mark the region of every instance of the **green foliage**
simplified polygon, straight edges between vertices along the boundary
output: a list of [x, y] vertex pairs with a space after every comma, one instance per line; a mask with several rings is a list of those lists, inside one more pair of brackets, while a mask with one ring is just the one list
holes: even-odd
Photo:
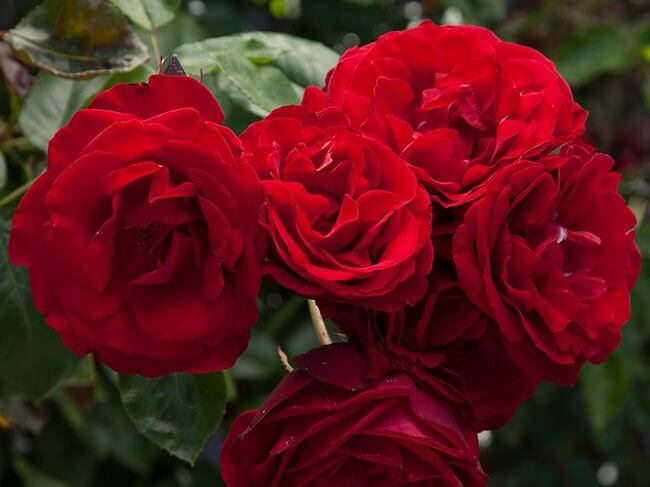
[[566, 42], [556, 56], [558, 68], [570, 83], [577, 86], [583, 85], [603, 73], [621, 71], [629, 67], [631, 63], [635, 61], [637, 53], [633, 43], [614, 27], [604, 26], [590, 30], [584, 34], [573, 38]]
[[223, 373], [196, 375], [178, 373], [152, 379], [135, 376], [120, 375], [118, 382], [118, 387], [125, 410], [139, 432], [165, 450], [190, 464], [194, 464], [209, 437], [215, 432], [220, 423], [224, 413], [227, 392], [225, 379]]
[[34, 399], [39, 399], [54, 387], [78, 359], [65, 349], [55, 332], [45, 325], [42, 317], [35, 309], [32, 304], [26, 268], [12, 266], [8, 261], [7, 247], [9, 224], [4, 218], [0, 223], [0, 361], [0, 385], [3, 391], [21, 394]]
[[162, 26], [168, 23], [173, 19], [180, 4], [180, 0], [109, 0], [126, 16], [137, 25], [144, 29], [151, 30]]
[[300, 101], [304, 87], [310, 85], [322, 85], [327, 72], [336, 62], [338, 56], [333, 51], [318, 43], [282, 34], [272, 33], [251, 32], [242, 34], [211, 39], [181, 46], [175, 51], [188, 73], [198, 76], [201, 72], [206, 75], [216, 74], [217, 78], [212, 85], [218, 98], [221, 93], [250, 113], [261, 116], [282, 105], [295, 104]]
[[25, 61], [60, 76], [72, 78], [83, 78], [109, 72], [127, 72], [144, 63], [148, 57], [147, 49], [119, 12], [106, 3], [89, 0], [47, 0], [29, 13], [17, 26], [6, 34], [4, 38], [21, 57]]
[[47, 151], [47, 144], [57, 130], [66, 123], [77, 110], [87, 105], [97, 93], [119, 82], [133, 82], [145, 80], [151, 72], [142, 67], [129, 73], [98, 76], [88, 80], [71, 80], [44, 73], [37, 78], [29, 94], [26, 98], [18, 119], [20, 127], [32, 144], [43, 151]]

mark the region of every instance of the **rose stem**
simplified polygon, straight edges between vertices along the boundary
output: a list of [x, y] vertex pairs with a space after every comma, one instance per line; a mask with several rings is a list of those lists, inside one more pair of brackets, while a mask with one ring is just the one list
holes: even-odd
[[328, 345], [332, 343], [332, 341], [327, 330], [326, 326], [319, 308], [316, 303], [313, 299], [308, 299], [308, 306], [312, 321], [315, 332], [319, 341], [323, 345]]

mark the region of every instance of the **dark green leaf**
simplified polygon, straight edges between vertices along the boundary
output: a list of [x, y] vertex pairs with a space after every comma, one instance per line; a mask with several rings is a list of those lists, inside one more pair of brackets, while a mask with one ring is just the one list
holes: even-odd
[[180, 4], [180, 0], [109, 0], [130, 19], [139, 26], [147, 30], [151, 30], [162, 26], [173, 20], [176, 12]]
[[337, 62], [337, 54], [321, 44], [283, 34], [254, 32], [235, 35], [210, 39], [200, 42], [181, 46], [176, 51], [187, 72], [193, 75], [219, 73], [218, 88], [251, 113], [261, 116], [282, 105], [299, 103], [304, 87], [310, 85], [323, 85], [327, 71]]
[[196, 375], [177, 373], [154, 379], [149, 379], [131, 375], [119, 375], [118, 387], [125, 410], [139, 432], [161, 448], [189, 463], [193, 464], [201, 452], [206, 441], [215, 432], [223, 417], [227, 393], [226, 383], [223, 373]]
[[149, 73], [145, 67], [141, 67], [129, 73], [123, 73], [99, 76], [89, 80], [72, 80], [59, 78], [48, 74], [43, 74], [37, 78], [20, 112], [18, 121], [22, 131], [32, 144], [46, 152], [49, 140], [60, 127], [64, 125], [77, 110], [83, 107], [99, 92], [119, 82], [133, 82], [145, 80]]
[[45, 2], [34, 9], [14, 28], [5, 35], [5, 39], [23, 60], [60, 76], [72, 78], [86, 78], [109, 72], [127, 72], [146, 62], [148, 55], [147, 49], [119, 11], [106, 2], [93, 0], [45, 0]]
[[5, 390], [22, 394], [34, 399], [40, 398], [53, 388], [79, 359], [64, 348], [56, 333], [45, 324], [42, 317], [32, 305], [28, 280], [27, 269], [9, 265], [7, 250], [9, 223], [0, 219], [0, 365], [0, 380]]

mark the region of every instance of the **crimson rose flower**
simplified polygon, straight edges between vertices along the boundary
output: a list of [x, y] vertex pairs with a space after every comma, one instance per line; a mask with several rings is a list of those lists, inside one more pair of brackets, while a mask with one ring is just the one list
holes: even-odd
[[619, 343], [622, 326], [630, 316], [629, 292], [639, 274], [641, 257], [634, 241], [635, 217], [616, 190], [621, 175], [610, 171], [613, 161], [608, 155], [594, 153], [584, 146], [572, 145], [564, 148], [560, 155], [551, 155], [536, 162], [522, 161], [514, 164], [490, 182], [484, 197], [470, 207], [453, 240], [453, 254], [460, 286], [481, 311], [495, 320], [504, 344], [513, 360], [531, 376], [562, 383], [573, 383], [584, 360], [601, 363]]
[[117, 86], [98, 96], [87, 109], [77, 112], [49, 143], [48, 167], [23, 198], [13, 220], [9, 249], [12, 262], [29, 267], [34, 303], [68, 348], [80, 355], [94, 351], [100, 360], [117, 371], [152, 376], [178, 371], [207, 372], [230, 367], [247, 345], [250, 329], [257, 320], [256, 300], [261, 278], [261, 258], [255, 244], [262, 193], [255, 172], [240, 161], [240, 142], [230, 130], [220, 125], [224, 115], [214, 97], [201, 83], [188, 77], [155, 75], [147, 83]]
[[435, 200], [446, 206], [461, 204], [476, 197], [478, 184], [504, 162], [547, 153], [583, 133], [586, 112], [574, 102], [569, 88], [551, 61], [534, 49], [502, 41], [487, 29], [471, 26], [438, 26], [426, 20], [417, 28], [385, 34], [373, 43], [346, 51], [335, 68], [330, 72], [325, 90], [328, 104], [339, 107], [349, 116], [354, 126], [390, 145], [394, 151], [419, 168], [418, 174]]
[[234, 421], [221, 454], [221, 472], [227, 487], [386, 487], [409, 486], [473, 487], [486, 486], [486, 478], [479, 463], [477, 436], [455, 417], [453, 411], [434, 396], [418, 388], [406, 374], [396, 373], [374, 380], [367, 379], [365, 361], [353, 345], [340, 343], [314, 350], [296, 359], [297, 369], [284, 379], [260, 410], [246, 412]]
[[380, 143], [350, 128], [346, 117], [336, 108], [313, 110], [306, 106], [288, 106], [274, 111], [264, 120], [251, 125], [241, 136], [244, 149], [243, 159], [255, 168], [262, 182], [266, 202], [263, 219], [272, 247], [266, 269], [279, 283], [299, 294], [336, 301], [351, 302], [375, 308], [394, 309], [421, 299], [426, 287], [426, 276], [431, 269], [433, 254], [430, 238], [432, 213], [429, 198], [406, 163]]
[[343, 332], [361, 344], [374, 375], [381, 375], [391, 370], [401, 370], [417, 381], [420, 387], [428, 388], [439, 397], [444, 397], [476, 431], [499, 428], [509, 420], [518, 406], [534, 392], [538, 382], [521, 371], [506, 352], [496, 324], [471, 302], [450, 276], [437, 275], [431, 281], [426, 297], [413, 307], [407, 307], [392, 313], [380, 312], [359, 307], [328, 303], [319, 303], [324, 315], [334, 321]]

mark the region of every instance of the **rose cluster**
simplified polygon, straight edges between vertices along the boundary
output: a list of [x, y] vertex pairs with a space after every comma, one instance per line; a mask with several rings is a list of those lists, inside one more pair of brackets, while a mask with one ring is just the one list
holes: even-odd
[[197, 80], [183, 76], [153, 75], [147, 83], [113, 87], [76, 114], [50, 142], [47, 169], [22, 200], [13, 221], [9, 252], [14, 263], [29, 266], [34, 303], [75, 354], [91, 353], [116, 371], [156, 376], [176, 371], [205, 372], [227, 369], [245, 349], [257, 316], [256, 300], [263, 275], [318, 304], [348, 337], [348, 342], [321, 347], [293, 360], [295, 367], [261, 408], [236, 418], [221, 454], [222, 474], [228, 487], [411, 486], [486, 486], [486, 477], [479, 463], [477, 432], [502, 426], [543, 381], [573, 385], [584, 362], [602, 363], [616, 347], [630, 312], [629, 293], [639, 273], [640, 257], [634, 241], [635, 217], [617, 191], [618, 180], [611, 157], [597, 152], [583, 140], [586, 116], [552, 62], [533, 49], [502, 41], [486, 29], [468, 26], [438, 26], [427, 21], [414, 29], [388, 33], [369, 45], [348, 50], [329, 74], [324, 88], [308, 87], [301, 105], [281, 107], [247, 128], [239, 137], [222, 125], [223, 113], [214, 98]]

